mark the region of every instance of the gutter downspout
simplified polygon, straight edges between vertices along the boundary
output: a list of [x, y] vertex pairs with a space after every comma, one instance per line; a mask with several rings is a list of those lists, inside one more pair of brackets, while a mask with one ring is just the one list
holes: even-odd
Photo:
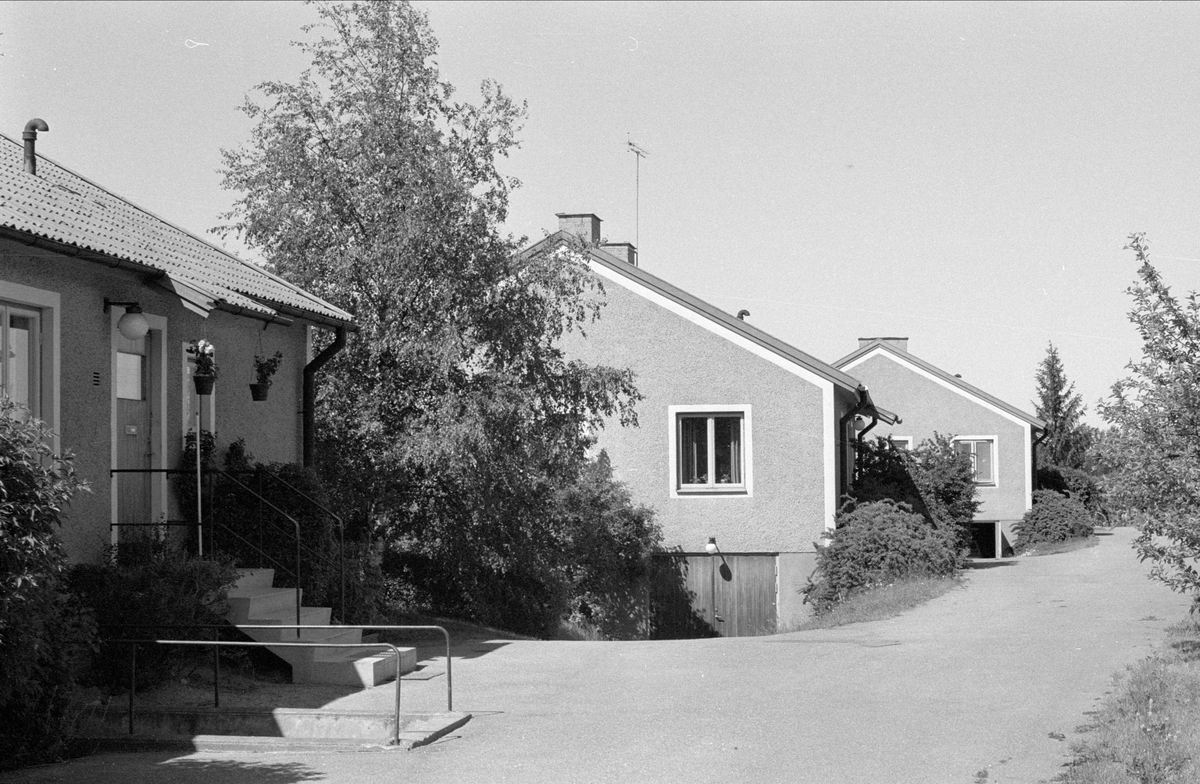
[[316, 374], [326, 363], [346, 345], [348, 331], [346, 327], [340, 325], [336, 330], [335, 340], [303, 368], [303, 399], [302, 420], [303, 442], [303, 465], [310, 468], [313, 464], [315, 455], [315, 418]]
[[855, 467], [855, 479], [861, 474], [862, 451], [863, 441], [868, 432], [876, 426], [879, 420], [878, 415], [872, 415], [870, 424], [857, 433], [855, 447], [855, 456], [856, 460]]
[[1041, 434], [1033, 441], [1031, 451], [1031, 485], [1035, 490], [1040, 489], [1037, 476], [1038, 466], [1038, 452], [1037, 447], [1050, 435], [1050, 429], [1047, 427], [1041, 431]]
[[[858, 414], [868, 406], [868, 388], [861, 384], [857, 387], [858, 401], [855, 406], [839, 419], [839, 443], [845, 443], [846, 427]], [[848, 489], [848, 485], [844, 472], [839, 478], [839, 497], [844, 495]], [[856, 470], [858, 460], [857, 443], [854, 455]]]

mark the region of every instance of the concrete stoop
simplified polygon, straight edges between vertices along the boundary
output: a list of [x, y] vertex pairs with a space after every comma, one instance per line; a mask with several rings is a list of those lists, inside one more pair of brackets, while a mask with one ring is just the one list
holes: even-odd
[[[331, 748], [393, 749], [394, 714], [388, 712], [366, 711], [329, 711], [302, 709], [249, 710], [241, 709], [154, 709], [136, 710], [134, 734], [128, 734], [128, 709], [94, 712], [81, 718], [74, 734], [79, 743], [115, 748], [187, 748], [195, 750], [301, 750]], [[432, 742], [467, 723], [472, 715], [465, 713], [445, 712], [401, 715], [398, 747], [415, 748]]]
[[[261, 642], [362, 643], [362, 631], [330, 625], [331, 609], [326, 607], [300, 607], [300, 623], [304, 625], [325, 625], [328, 629], [307, 629], [297, 632], [282, 625], [296, 623], [296, 600], [298, 588], [273, 588], [274, 569], [239, 569], [239, 582], [228, 593], [230, 610], [226, 617], [252, 639]], [[396, 658], [390, 650], [370, 649], [322, 648], [315, 646], [311, 649], [292, 647], [268, 648], [271, 652], [291, 665], [294, 683], [322, 683], [371, 687], [396, 678]], [[410, 672], [416, 668], [416, 648], [399, 648], [401, 675]], [[280, 629], [250, 629], [248, 625], [280, 625]]]

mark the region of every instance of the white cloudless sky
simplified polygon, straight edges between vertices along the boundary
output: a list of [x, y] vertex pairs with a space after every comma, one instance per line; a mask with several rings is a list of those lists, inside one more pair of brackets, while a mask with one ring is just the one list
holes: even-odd
[[[513, 196], [508, 231], [535, 239], [556, 226], [555, 212], [595, 212], [609, 240], [637, 242], [642, 267], [730, 312], [748, 308], [751, 322], [827, 362], [853, 351], [858, 336], [906, 335], [912, 352], [1013, 404], [1032, 410], [1035, 368], [1053, 341], [1091, 412], [1141, 346], [1127, 315], [1136, 265], [1123, 246], [1130, 231], [1147, 232], [1155, 262], [1178, 294], [1200, 287], [1200, 111], [1200, 6], [1189, 4], [585, 3], [421, 2], [441, 45], [437, 61], [462, 100], [475, 99], [481, 79], [492, 78], [529, 107], [520, 147], [502, 168], [524, 184]], [[0, 131], [17, 139], [26, 120], [42, 116], [52, 129], [39, 137], [39, 152], [196, 234], [217, 225], [234, 197], [220, 188], [220, 150], [246, 143], [251, 125], [235, 108], [259, 81], [294, 78], [308, 63], [292, 42], [318, 13], [299, 3], [3, 2], [0, 10]], [[640, 209], [635, 211], [635, 158], [626, 145], [630, 138], [649, 152], [640, 167]]]

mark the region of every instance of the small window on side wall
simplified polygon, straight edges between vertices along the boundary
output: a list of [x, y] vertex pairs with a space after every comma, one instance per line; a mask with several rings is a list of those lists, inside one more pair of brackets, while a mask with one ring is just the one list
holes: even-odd
[[991, 438], [956, 438], [954, 444], [958, 452], [966, 455], [971, 459], [975, 483], [981, 485], [996, 485], [995, 460], [995, 441]]
[[680, 494], [713, 493], [746, 494], [749, 486], [748, 412], [742, 410], [714, 411], [673, 411], [674, 490]]

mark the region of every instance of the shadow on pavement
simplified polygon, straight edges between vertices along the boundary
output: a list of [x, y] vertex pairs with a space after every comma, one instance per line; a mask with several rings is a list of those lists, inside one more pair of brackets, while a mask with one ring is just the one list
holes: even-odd
[[210, 782], [224, 784], [285, 784], [323, 780], [327, 777], [323, 772], [298, 762], [257, 762], [190, 758], [192, 750], [164, 751], [98, 752], [93, 749], [78, 748], [74, 750], [73, 758], [58, 763], [0, 772], [0, 784], [59, 784], [64, 781], [92, 784], [110, 781], [119, 781], [125, 784], [170, 780], [175, 784], [206, 784]]
[[964, 567], [964, 569], [971, 570], [977, 570], [990, 569], [1004, 567], [1009, 567], [1018, 565], [1017, 560], [982, 560], [969, 562]]
[[290, 784], [294, 782], [315, 781], [326, 778], [323, 773], [301, 763], [289, 762], [246, 762], [227, 760], [205, 760], [184, 758], [163, 761], [163, 768], [176, 782], [211, 781], [227, 784]]

